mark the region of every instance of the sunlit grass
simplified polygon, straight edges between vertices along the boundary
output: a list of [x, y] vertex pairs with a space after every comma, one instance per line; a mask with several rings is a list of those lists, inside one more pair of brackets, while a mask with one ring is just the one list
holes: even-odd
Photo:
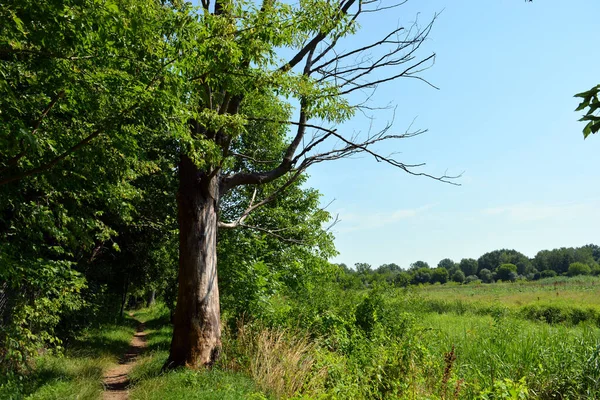
[[600, 277], [582, 277], [566, 278], [562, 277], [556, 278], [550, 278], [532, 282], [526, 282], [483, 284], [449, 285], [436, 285], [424, 286], [418, 292], [427, 298], [444, 300], [445, 299], [458, 300], [469, 302], [502, 304], [508, 307], [516, 307], [536, 303], [592, 307], [600, 309]]
[[595, 391], [589, 393], [592, 398], [600, 394], [600, 385], [585, 380], [596, 379], [600, 373], [599, 366], [590, 361], [599, 358], [600, 340], [600, 329], [589, 324], [573, 327], [533, 322], [511, 317], [499, 317], [429, 313], [420, 315], [419, 324], [426, 332], [427, 351], [439, 357], [454, 346], [456, 355], [455, 368], [456, 379], [464, 379], [466, 399], [484, 388], [493, 386], [494, 382], [506, 378], [516, 381], [524, 378], [534, 398], [581, 398], [577, 393], [581, 385], [597, 387]]
[[136, 310], [133, 316], [146, 324], [146, 332], [147, 346], [143, 355], [139, 357], [134, 367], [129, 375], [132, 383], [130, 391], [130, 398], [149, 400], [153, 399], [164, 400], [194, 399], [203, 400], [266, 399], [254, 381], [243, 373], [223, 370], [216, 368], [209, 370], [198, 370], [180, 369], [164, 372], [162, 368], [168, 356], [168, 351], [171, 339], [172, 329], [169, 322], [169, 310], [160, 304], [149, 309]]
[[26, 376], [26, 383], [22, 395], [27, 399], [99, 399], [103, 391], [102, 378], [105, 371], [116, 363], [128, 347], [134, 332], [133, 324], [129, 320], [120, 325], [106, 325], [99, 328], [91, 329], [84, 332], [68, 345], [63, 355], [57, 355], [47, 354], [34, 360], [31, 373]]

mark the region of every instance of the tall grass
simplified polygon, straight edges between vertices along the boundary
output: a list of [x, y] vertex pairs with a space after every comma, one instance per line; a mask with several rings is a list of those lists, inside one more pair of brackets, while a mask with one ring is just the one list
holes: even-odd
[[598, 352], [600, 348], [600, 332], [595, 326], [585, 325], [580, 327], [554, 326], [526, 321], [510, 317], [460, 316], [449, 314], [422, 314], [421, 324], [431, 329], [426, 340], [429, 353], [436, 359], [450, 346], [454, 345], [456, 354], [455, 371], [456, 378], [465, 381], [464, 398], [474, 398], [479, 394], [494, 387], [497, 383], [507, 379], [516, 382], [523, 378], [533, 398], [547, 399], [564, 398], [598, 398], [600, 394], [597, 378], [600, 374], [600, 366], [589, 361], [598, 359]]
[[[594, 319], [578, 313], [581, 306], [552, 303], [547, 307], [556, 307], [552, 319], [536, 316], [533, 310], [542, 310], [543, 302], [519, 305], [452, 299], [452, 290], [435, 288], [436, 293], [450, 293], [448, 297], [422, 296], [419, 291], [388, 289], [350, 292], [320, 298], [317, 302], [289, 299], [289, 315], [284, 318], [279, 314], [277, 321], [255, 320], [238, 326], [235, 330], [223, 329], [223, 357], [212, 370], [181, 370], [165, 372], [161, 368], [167, 357], [172, 332], [168, 310], [162, 306], [136, 311], [136, 318], [146, 323], [147, 347], [130, 374], [132, 399], [284, 399], [293, 398], [366, 399], [489, 399], [512, 398], [551, 399], [600, 399], [600, 331]], [[99, 398], [102, 372], [126, 347], [133, 333], [132, 325], [90, 332], [79, 340], [85, 346], [74, 347], [62, 358], [49, 355], [42, 357], [30, 378], [27, 395], [32, 399]], [[497, 286], [497, 295], [514, 293], [514, 286], [505, 285], [502, 293]], [[555, 315], [575, 315], [578, 321], [560, 319]], [[581, 281], [578, 285], [589, 286], [589, 281]]]
[[231, 339], [226, 342], [224, 363], [231, 368], [246, 370], [249, 374], [262, 389], [277, 398], [289, 398], [301, 392], [306, 394], [315, 393], [323, 386], [326, 372], [325, 367], [317, 368], [316, 363], [318, 343], [310, 338], [306, 333], [284, 329], [278, 329], [258, 328], [251, 325], [241, 325], [237, 331], [235, 339]]

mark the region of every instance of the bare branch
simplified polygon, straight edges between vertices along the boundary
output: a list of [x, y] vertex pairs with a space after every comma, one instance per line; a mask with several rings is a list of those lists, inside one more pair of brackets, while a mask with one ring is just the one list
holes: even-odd
[[299, 123], [297, 126], [297, 132], [293, 140], [288, 147], [281, 163], [275, 168], [266, 172], [258, 172], [248, 173], [242, 172], [229, 176], [223, 177], [221, 181], [221, 193], [225, 193], [232, 188], [240, 185], [249, 184], [262, 184], [270, 182], [282, 176], [293, 168], [293, 158], [296, 151], [301, 142], [305, 132], [307, 118], [305, 109], [307, 105], [305, 100], [301, 100], [301, 105]]
[[[320, 32], [292, 57], [288, 62], [278, 69], [282, 71], [287, 71], [293, 68], [310, 52], [315, 50], [318, 44], [322, 42], [329, 34], [332, 30]], [[346, 0], [345, 3], [340, 1], [340, 12], [342, 15], [346, 15], [351, 6], [358, 0]]]
[[[349, 139], [340, 134], [334, 129], [330, 129], [317, 125], [313, 124], [289, 121], [262, 119], [266, 121], [299, 126], [316, 129], [326, 133], [307, 145], [293, 160], [292, 164], [297, 164], [301, 157], [305, 157], [300, 166], [296, 167], [299, 170], [304, 170], [313, 164], [317, 163], [345, 158], [353, 154], [364, 152], [372, 156], [379, 162], [384, 162], [401, 169], [409, 174], [417, 176], [425, 176], [430, 178], [457, 186], [461, 185], [452, 181], [459, 178], [463, 174], [453, 175], [447, 175], [446, 173], [440, 176], [436, 176], [426, 173], [413, 171], [412, 169], [422, 167], [426, 163], [412, 164], [407, 164], [399, 161], [390, 156], [384, 156], [370, 149], [369, 146], [384, 141], [410, 138], [423, 134], [427, 130], [407, 131], [402, 134], [386, 134], [391, 127], [391, 123], [376, 134], [369, 137], [362, 141], [357, 141], [356, 138]], [[307, 156], [308, 151], [312, 150], [317, 144], [321, 143], [330, 136], [335, 137], [344, 143], [344, 147], [313, 155]]]
[[220, 223], [220, 228], [234, 228], [241, 225], [248, 216], [255, 210], [263, 206], [272, 201], [293, 183], [299, 178], [304, 169], [300, 169], [295, 171], [293, 175], [281, 186], [260, 202], [253, 205], [256, 194], [256, 189], [248, 207], [236, 221], [228, 223]]
[[[307, 243], [303, 241], [297, 239], [285, 237], [272, 230], [258, 226], [242, 224], [240, 224], [235, 227], [245, 228], [246, 229], [255, 230], [267, 234], [276, 238], [284, 242], [300, 245], [307, 245]], [[219, 228], [228, 228], [223, 223], [219, 222]]]

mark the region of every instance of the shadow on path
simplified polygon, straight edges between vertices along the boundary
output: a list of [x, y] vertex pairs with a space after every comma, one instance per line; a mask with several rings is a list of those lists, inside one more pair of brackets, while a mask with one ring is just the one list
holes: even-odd
[[138, 322], [137, 330], [126, 353], [122, 357], [119, 363], [116, 367], [112, 368], [105, 373], [103, 382], [104, 388], [103, 399], [108, 400], [124, 400], [128, 398], [128, 387], [130, 382], [128, 375], [135, 363], [137, 356], [142, 352], [146, 345], [146, 341], [145, 324]]

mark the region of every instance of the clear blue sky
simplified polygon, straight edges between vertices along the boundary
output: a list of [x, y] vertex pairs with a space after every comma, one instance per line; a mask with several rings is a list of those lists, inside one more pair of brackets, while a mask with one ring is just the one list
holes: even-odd
[[[600, 135], [583, 140], [579, 113], [573, 111], [578, 103], [573, 95], [600, 83], [600, 53], [597, 48], [600, 35], [600, 0], [537, 0], [529, 4], [521, 0], [470, 1], [464, 0], [413, 0], [398, 9], [364, 19], [357, 40], [365, 42], [379, 37], [399, 23], [411, 23], [419, 12], [419, 20], [424, 24], [437, 12], [442, 11], [420, 55], [437, 54], [436, 64], [423, 75], [438, 87], [439, 91], [415, 80], [402, 80], [379, 87], [373, 104], [385, 105], [391, 102], [397, 105], [394, 129], [403, 132], [416, 116], [415, 127], [430, 129], [426, 135], [396, 143], [385, 151], [400, 151], [398, 158], [408, 163], [427, 162], [422, 171], [435, 174], [464, 172], [458, 188], [425, 178], [411, 176], [366, 156], [316, 166], [310, 170], [309, 185], [322, 191], [324, 204], [336, 199], [328, 209], [342, 220], [333, 229], [339, 254], [333, 261], [346, 263], [367, 262], [374, 266], [394, 262], [406, 269], [415, 260], [425, 260], [433, 266], [442, 258], [476, 258], [488, 251], [501, 248], [514, 248], [531, 257], [540, 249], [600, 243]], [[369, 122], [359, 116], [340, 129], [367, 130]], [[378, 122], [382, 125], [392, 116], [388, 113], [378, 113]]]

